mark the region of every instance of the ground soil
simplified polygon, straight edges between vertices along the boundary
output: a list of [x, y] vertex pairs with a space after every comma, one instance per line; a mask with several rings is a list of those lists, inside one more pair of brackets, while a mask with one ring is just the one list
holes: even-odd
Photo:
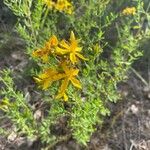
[[[102, 128], [97, 125], [97, 130], [92, 136], [90, 141], [87, 146], [88, 147], [83, 147], [76, 143], [71, 137], [65, 141], [56, 144], [50, 149], [57, 150], [150, 150], [150, 91], [142, 81], [137, 76], [134, 72], [130, 71], [129, 75], [129, 79], [125, 82], [120, 84], [118, 87], [119, 92], [122, 94], [122, 99], [116, 104], [110, 104], [111, 111], [111, 115], [105, 119], [104, 123]], [[22, 74], [28, 65], [28, 69], [30, 65], [30, 60], [24, 52], [25, 45], [24, 41], [19, 38], [12, 28], [15, 19], [9, 20], [10, 16], [12, 15], [5, 7], [0, 5], [0, 32], [0, 49], [0, 70], [1, 70], [7, 67], [12, 69], [20, 79], [20, 82], [17, 82], [17, 87], [25, 92], [32, 92], [32, 87], [34, 87], [32, 80], [27, 77], [23, 77], [18, 74]], [[0, 150], [41, 150], [41, 145], [38, 140], [33, 142], [26, 139], [27, 138], [19, 137], [12, 139], [11, 136], [7, 139], [0, 135]], [[144, 79], [148, 82], [148, 67], [145, 67], [145, 64], [148, 64], [147, 59], [141, 60], [134, 64], [135, 69], [142, 75]], [[8, 14], [4, 15], [1, 14]]]

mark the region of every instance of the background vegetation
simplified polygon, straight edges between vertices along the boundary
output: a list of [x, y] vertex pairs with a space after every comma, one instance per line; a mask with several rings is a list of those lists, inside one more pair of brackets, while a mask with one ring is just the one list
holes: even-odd
[[[116, 2], [107, 0], [98, 0], [100, 1], [90, 0], [87, 1], [83, 0], [70, 2], [73, 8], [71, 15], [68, 11], [49, 7], [41, 0], [34, 1], [28, 0], [23, 1], [13, 0], [3, 0], [4, 4], [12, 11], [17, 18], [14, 30], [19, 34], [19, 38], [24, 42], [24, 53], [27, 54], [28, 59], [27, 66], [16, 75], [15, 70], [6, 68], [1, 71], [0, 79], [2, 87], [0, 91], [1, 99], [1, 106], [0, 104], [2, 118], [0, 119], [6, 118], [11, 121], [14, 132], [19, 136], [24, 136], [33, 140], [40, 140], [44, 149], [49, 149], [59, 142], [71, 138], [75, 139], [79, 144], [86, 145], [98, 125], [102, 127], [105, 117], [110, 114], [110, 103], [115, 103], [119, 101], [122, 95], [118, 91], [118, 85], [127, 79], [129, 70], [132, 70], [144, 83], [148, 87], [148, 83], [132, 66], [136, 59], [142, 56], [144, 43], [149, 39], [149, 29], [148, 25], [149, 15], [149, 2], [147, 1], [135, 0], [131, 2], [125, 1]], [[89, 61], [81, 61], [75, 66], [80, 70], [78, 78], [82, 84], [82, 90], [77, 90], [71, 85], [68, 86], [67, 93], [69, 98], [67, 102], [64, 102], [63, 99], [58, 100], [55, 97], [60, 86], [60, 83], [53, 84], [48, 90], [44, 91], [38, 87], [32, 77], [38, 78], [47, 68], [55, 67], [60, 58], [56, 56], [48, 56], [48, 63], [44, 63], [38, 58], [33, 57], [33, 53], [44, 45], [52, 35], [56, 35], [58, 39], [66, 39], [69, 41], [70, 32], [73, 31], [77, 39], [81, 39], [79, 44], [83, 47], [81, 52]], [[33, 93], [27, 93], [18, 87], [18, 81], [23, 79], [28, 80], [28, 84], [32, 86]], [[8, 136], [10, 133], [9, 129], [1, 128], [1, 134]], [[130, 11], [126, 14], [123, 13], [123, 9], [128, 8], [135, 8], [135, 12]], [[57, 125], [64, 121], [65, 127], [60, 127]], [[63, 130], [60, 135], [59, 129]], [[149, 51], [145, 51], [149, 55]], [[3, 47], [4, 43], [0, 45]], [[67, 57], [66, 55], [63, 59]]]

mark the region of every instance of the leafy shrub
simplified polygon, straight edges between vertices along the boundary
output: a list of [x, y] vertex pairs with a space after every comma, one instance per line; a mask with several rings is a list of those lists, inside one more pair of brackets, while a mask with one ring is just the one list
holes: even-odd
[[[135, 0], [132, 7], [130, 6], [119, 12], [113, 12], [112, 5], [112, 1], [108, 0], [74, 0], [70, 2], [66, 0], [50, 1], [38, 0], [34, 1], [30, 0], [4, 0], [4, 2], [18, 18], [16, 29], [20, 35], [26, 42], [26, 53], [39, 65], [40, 71], [36, 68], [33, 69], [35, 82], [39, 85], [44, 92], [41, 97], [42, 100], [48, 107], [40, 122], [34, 117], [34, 113], [32, 108], [25, 99], [22, 92], [16, 91], [12, 79], [9, 75], [11, 71], [7, 70], [2, 71], [0, 81], [4, 82], [4, 87], [1, 92], [3, 98], [1, 108], [17, 128], [19, 133], [23, 133], [30, 137], [38, 137], [43, 142], [48, 145], [52, 145], [58, 141], [65, 138], [70, 134], [80, 143], [86, 145], [95, 129], [97, 124], [102, 124], [104, 117], [110, 114], [108, 106], [109, 102], [115, 103], [121, 98], [117, 90], [118, 83], [127, 79], [127, 73], [134, 61], [142, 55], [139, 49], [142, 38], [147, 36], [149, 33], [143, 31], [141, 23], [141, 14], [149, 15], [144, 9], [142, 0]], [[67, 117], [67, 125], [70, 130], [66, 136], [58, 136], [53, 132], [51, 127], [57, 125], [61, 117]], [[106, 37], [107, 30], [109, 36], [116, 35], [113, 45]], [[78, 90], [72, 86], [79, 88]], [[78, 76], [78, 81], [76, 77]], [[56, 95], [58, 90], [58, 95]]]

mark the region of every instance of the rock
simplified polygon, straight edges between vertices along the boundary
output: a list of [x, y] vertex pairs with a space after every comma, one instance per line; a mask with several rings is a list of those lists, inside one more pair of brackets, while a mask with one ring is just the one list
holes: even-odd
[[131, 112], [136, 115], [137, 115], [137, 114], [139, 111], [138, 107], [136, 105], [132, 104], [130, 108]]
[[13, 130], [10, 135], [9, 135], [7, 139], [9, 139], [7, 140], [11, 142], [14, 141], [17, 137], [17, 135]]

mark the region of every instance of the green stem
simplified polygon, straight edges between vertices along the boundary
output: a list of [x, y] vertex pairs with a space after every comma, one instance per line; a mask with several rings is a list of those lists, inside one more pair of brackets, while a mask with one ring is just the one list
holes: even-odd
[[138, 78], [142, 81], [145, 86], [148, 86], [148, 84], [144, 78], [133, 68], [131, 66], [131, 69]]
[[42, 19], [43, 19], [42, 23], [41, 24], [41, 29], [43, 29], [45, 22], [49, 12], [49, 9], [47, 7], [44, 15]]
[[27, 106], [27, 105], [24, 104], [20, 99], [20, 98], [16, 93], [7, 83], [8, 82], [5, 82], [0, 76], [0, 81], [2, 81], [4, 83], [8, 90], [14, 94], [14, 98], [15, 96], [23, 106], [30, 112], [30, 110]]

